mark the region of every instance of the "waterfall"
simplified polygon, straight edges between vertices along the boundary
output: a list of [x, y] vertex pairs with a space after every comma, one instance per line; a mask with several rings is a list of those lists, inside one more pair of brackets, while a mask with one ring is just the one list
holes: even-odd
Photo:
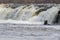
[[9, 19], [16, 19], [17, 14], [26, 6], [21, 6], [17, 8], [12, 10], [13, 11], [8, 12], [7, 16], [4, 18]]
[[25, 21], [32, 17], [35, 13], [37, 11], [35, 7], [33, 6], [35, 5], [32, 5], [28, 6], [28, 7], [24, 9], [20, 12], [22, 15], [19, 15], [18, 19], [21, 20]]
[[53, 21], [59, 10], [57, 7], [53, 7], [49, 9], [38, 14], [40, 15], [36, 16], [35, 16], [30, 19], [29, 20], [29, 21], [36, 22], [44, 22], [46, 19], [48, 22], [48, 24], [52, 24]]
[[0, 21], [1, 19], [5, 19], [5, 18], [8, 13], [9, 12], [14, 9], [9, 8], [6, 8], [0, 7]]
[[47, 6], [43, 7], [39, 7], [34, 5], [22, 5], [24, 6], [20, 6], [14, 9], [7, 7], [9, 8], [4, 7], [0, 7], [0, 20], [6, 20], [11, 19], [12, 20], [23, 21], [36, 22], [45, 22], [47, 19], [48, 23], [48, 24], [52, 24], [54, 20], [54, 19], [57, 14], [59, 10], [59, 8], [57, 7], [52, 6], [54, 7], [45, 7]]

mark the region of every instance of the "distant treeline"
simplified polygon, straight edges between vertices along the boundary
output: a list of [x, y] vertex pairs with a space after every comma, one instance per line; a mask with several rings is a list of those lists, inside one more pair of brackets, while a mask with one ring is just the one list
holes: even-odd
[[0, 0], [0, 3], [60, 3], [60, 0]]

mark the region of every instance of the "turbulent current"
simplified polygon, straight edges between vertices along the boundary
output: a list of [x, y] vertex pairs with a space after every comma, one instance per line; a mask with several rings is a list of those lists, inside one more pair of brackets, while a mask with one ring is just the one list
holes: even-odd
[[0, 7], [0, 20], [10, 20], [8, 19], [14, 20], [23, 21], [36, 22], [43, 22], [48, 21], [48, 24], [52, 24], [54, 20], [56, 15], [57, 15], [59, 10], [58, 7], [53, 6], [51, 7], [40, 7], [33, 5], [22, 5], [24, 6], [20, 6], [13, 9], [14, 8], [9, 7], [5, 8], [7, 7]]
[[[17, 8], [7, 7], [0, 7], [0, 40], [60, 40], [60, 25], [43, 25], [45, 21], [46, 23], [44, 24], [52, 24], [56, 22], [56, 23], [59, 22], [59, 21], [60, 20], [59, 17], [60, 14], [59, 9], [58, 7], [54, 6], [50, 7], [44, 6], [44, 7], [32, 5], [22, 5], [24, 6], [15, 7]], [[59, 19], [58, 21], [55, 19]]]

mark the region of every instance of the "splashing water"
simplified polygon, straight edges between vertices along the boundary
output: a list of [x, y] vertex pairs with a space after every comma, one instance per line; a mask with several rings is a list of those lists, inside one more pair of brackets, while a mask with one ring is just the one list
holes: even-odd
[[57, 7], [53, 7], [51, 8], [46, 11], [41, 12], [39, 15], [34, 17], [30, 19], [30, 21], [35, 22], [44, 22], [46, 19], [50, 25], [53, 21], [59, 10]]
[[[44, 22], [46, 19], [48, 22], [48, 24], [51, 24], [53, 21], [59, 10], [57, 7], [53, 7], [48, 9], [44, 11], [44, 7], [43, 8], [39, 7], [41, 8], [37, 7], [33, 6], [35, 5], [28, 5], [30, 6], [23, 5], [25, 6], [21, 6], [14, 9], [10, 8], [8, 8], [0, 7], [0, 20], [5, 20], [9, 19], [14, 20], [23, 21], [36, 22]], [[42, 8], [43, 10], [41, 10]], [[37, 14], [39, 15], [36, 15]]]

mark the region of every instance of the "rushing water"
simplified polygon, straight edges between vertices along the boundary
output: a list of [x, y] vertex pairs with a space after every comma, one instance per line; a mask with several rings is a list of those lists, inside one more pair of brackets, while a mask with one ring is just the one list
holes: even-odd
[[[60, 26], [57, 26], [57, 25], [40, 25], [40, 24], [37, 24], [37, 22], [44, 22], [45, 20], [48, 20], [48, 23], [50, 24], [54, 19], [57, 14], [59, 10], [57, 7], [52, 7], [44, 11], [42, 10], [41, 12], [41, 9], [46, 9], [44, 7], [43, 8], [35, 7], [34, 5], [31, 5], [31, 6], [21, 6], [14, 9], [11, 8], [6, 8], [5, 7], [4, 8], [2, 7], [0, 8], [0, 22], [3, 22], [3, 23], [0, 23], [0, 40], [10, 40], [11, 39], [11, 40], [60, 40]], [[38, 15], [36, 15], [37, 10], [39, 14]], [[30, 23], [29, 22], [27, 22], [26, 23], [24, 21], [30, 21]], [[22, 22], [18, 22], [22, 20], [23, 21], [23, 23]], [[10, 21], [7, 20], [11, 19]], [[35, 22], [35, 24], [32, 23]], [[16, 20], [18, 20], [16, 21]], [[17, 23], [15, 24], [15, 23]], [[2, 21], [1, 21], [2, 20]], [[4, 20], [4, 21], [3, 20]], [[5, 21], [6, 20], [6, 21]], [[12, 20], [13, 20], [13, 21]], [[5, 23], [4, 23], [5, 22]], [[27, 24], [26, 24], [27, 23]]]
[[40, 7], [32, 5], [27, 5], [29, 6], [25, 5], [24, 6], [20, 6], [14, 9], [10, 8], [5, 8], [7, 7], [3, 8], [5, 7], [0, 7], [0, 20], [9, 20], [7, 19], [16, 20], [23, 21], [36, 22], [44, 22], [46, 19], [48, 22], [48, 24], [52, 24], [53, 21], [55, 17], [58, 13], [59, 10], [58, 7], [49, 7], [51, 8], [44, 7]]
[[35, 16], [30, 19], [30, 21], [35, 22], [45, 22], [43, 21], [47, 20], [49, 24], [53, 23], [54, 19], [57, 14], [59, 10], [58, 8], [54, 7], [51, 8], [46, 11], [40, 12], [38, 16]]
[[55, 26], [51, 25], [53, 26], [42, 25], [38, 24], [40, 25], [34, 24], [13, 24], [5, 23], [1, 24], [0, 22], [0, 38], [4, 38], [8, 39], [9, 38], [14, 40], [14, 38], [18, 40], [60, 40], [60, 27], [59, 26]]

